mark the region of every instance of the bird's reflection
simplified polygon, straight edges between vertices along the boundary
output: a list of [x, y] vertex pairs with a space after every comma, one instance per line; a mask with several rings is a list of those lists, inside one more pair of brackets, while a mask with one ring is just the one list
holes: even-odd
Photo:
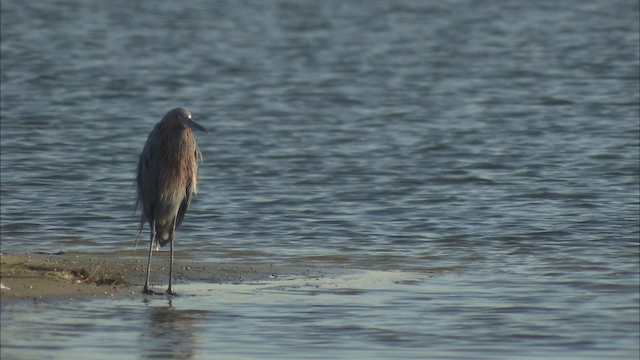
[[196, 330], [200, 321], [211, 313], [210, 311], [189, 309], [180, 310], [173, 306], [169, 299], [167, 305], [157, 306], [147, 302], [149, 313], [148, 322], [140, 336], [140, 344], [143, 359], [190, 359], [195, 357], [198, 338]]

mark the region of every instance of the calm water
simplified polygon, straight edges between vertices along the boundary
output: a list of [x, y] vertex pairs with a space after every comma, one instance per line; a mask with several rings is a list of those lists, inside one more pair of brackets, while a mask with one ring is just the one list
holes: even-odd
[[133, 179], [139, 153], [151, 128], [167, 110], [180, 105], [189, 108], [197, 121], [215, 132], [196, 135], [205, 159], [201, 166], [199, 194], [177, 236], [180, 255], [195, 260], [305, 264], [352, 270], [353, 278], [329, 277], [338, 284], [295, 283], [295, 279], [240, 285], [177, 284], [189, 295], [172, 302], [132, 300], [38, 304], [29, 309], [5, 305], [2, 309], [2, 356], [22, 358], [44, 355], [54, 358], [107, 358], [114, 350], [133, 357], [209, 358], [392, 357], [476, 358], [480, 357], [637, 358], [639, 354], [639, 46], [637, 1], [505, 1], [498, 4], [473, 1], [287, 1], [127, 2], [1, 1], [1, 251], [113, 251], [130, 249], [136, 234]]

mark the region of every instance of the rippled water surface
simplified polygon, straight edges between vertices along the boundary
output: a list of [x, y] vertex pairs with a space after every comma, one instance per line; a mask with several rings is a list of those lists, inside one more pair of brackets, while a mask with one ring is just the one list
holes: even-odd
[[[1, 251], [119, 251], [129, 249], [137, 234], [133, 181], [138, 155], [152, 127], [168, 109], [185, 105], [211, 133], [195, 135], [204, 154], [198, 195], [176, 237], [180, 256], [199, 260], [304, 264], [405, 276], [408, 281], [385, 278], [380, 288], [362, 276], [336, 286], [299, 284], [215, 288], [214, 295], [191, 283], [190, 295], [171, 305], [134, 299], [86, 303], [33, 305], [38, 318], [23, 322], [25, 308], [2, 306], [2, 354], [29, 359], [34, 353], [21, 334], [38, 334], [48, 355], [57, 358], [105, 357], [107, 349], [130, 349], [129, 356], [145, 357], [144, 347], [181, 337], [182, 358], [237, 357], [426, 357], [483, 357], [637, 358], [639, 351], [638, 290], [639, 180], [638, 1], [507, 1], [496, 3], [469, 1], [259, 1], [155, 2], [47, 1], [1, 1]], [[64, 335], [66, 325], [85, 327], [79, 339]], [[69, 323], [45, 319], [65, 313]], [[168, 332], [168, 338], [149, 335], [154, 331]]]

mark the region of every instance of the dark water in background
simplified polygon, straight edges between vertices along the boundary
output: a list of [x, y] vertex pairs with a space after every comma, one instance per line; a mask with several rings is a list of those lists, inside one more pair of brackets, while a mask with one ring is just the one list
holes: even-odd
[[[483, 349], [490, 355], [520, 354], [638, 358], [639, 165], [638, 1], [510, 1], [498, 2], [452, 1], [309, 1], [107, 2], [93, 1], [1, 2], [1, 234], [3, 251], [109, 251], [129, 249], [138, 229], [132, 214], [136, 160], [150, 130], [166, 111], [179, 105], [189, 108], [197, 121], [216, 132], [196, 135], [206, 161], [201, 165], [199, 194], [178, 233], [177, 248], [182, 256], [202, 260], [307, 264], [408, 272], [423, 279], [396, 299], [395, 312], [362, 309], [362, 317], [380, 316], [380, 328], [416, 318], [413, 336], [442, 333], [466, 358]], [[329, 312], [336, 323], [334, 349], [348, 348], [352, 357], [377, 343], [376, 336], [351, 345], [336, 340], [354, 332], [348, 313]], [[454, 301], [449, 313], [432, 303]], [[206, 347], [195, 352], [195, 357], [216, 353]], [[484, 337], [464, 326], [494, 334]], [[430, 341], [422, 345], [426, 353], [436, 345]], [[138, 248], [146, 248], [146, 231]], [[495, 311], [504, 322], [486, 314]]]

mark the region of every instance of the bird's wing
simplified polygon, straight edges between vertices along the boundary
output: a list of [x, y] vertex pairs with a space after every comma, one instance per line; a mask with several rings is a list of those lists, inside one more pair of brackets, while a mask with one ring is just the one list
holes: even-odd
[[185, 197], [181, 203], [178, 212], [176, 222], [176, 228], [181, 225], [182, 221], [183, 221], [188, 208], [189, 208], [193, 194], [193, 190], [192, 183], [190, 180], [187, 184]]
[[159, 170], [156, 157], [160, 140], [157, 132], [155, 128], [150, 134], [140, 156], [137, 170], [136, 183], [137, 181], [138, 197], [136, 207], [142, 207], [143, 223], [146, 217], [152, 216], [151, 212], [155, 205], [158, 192], [158, 180]]

